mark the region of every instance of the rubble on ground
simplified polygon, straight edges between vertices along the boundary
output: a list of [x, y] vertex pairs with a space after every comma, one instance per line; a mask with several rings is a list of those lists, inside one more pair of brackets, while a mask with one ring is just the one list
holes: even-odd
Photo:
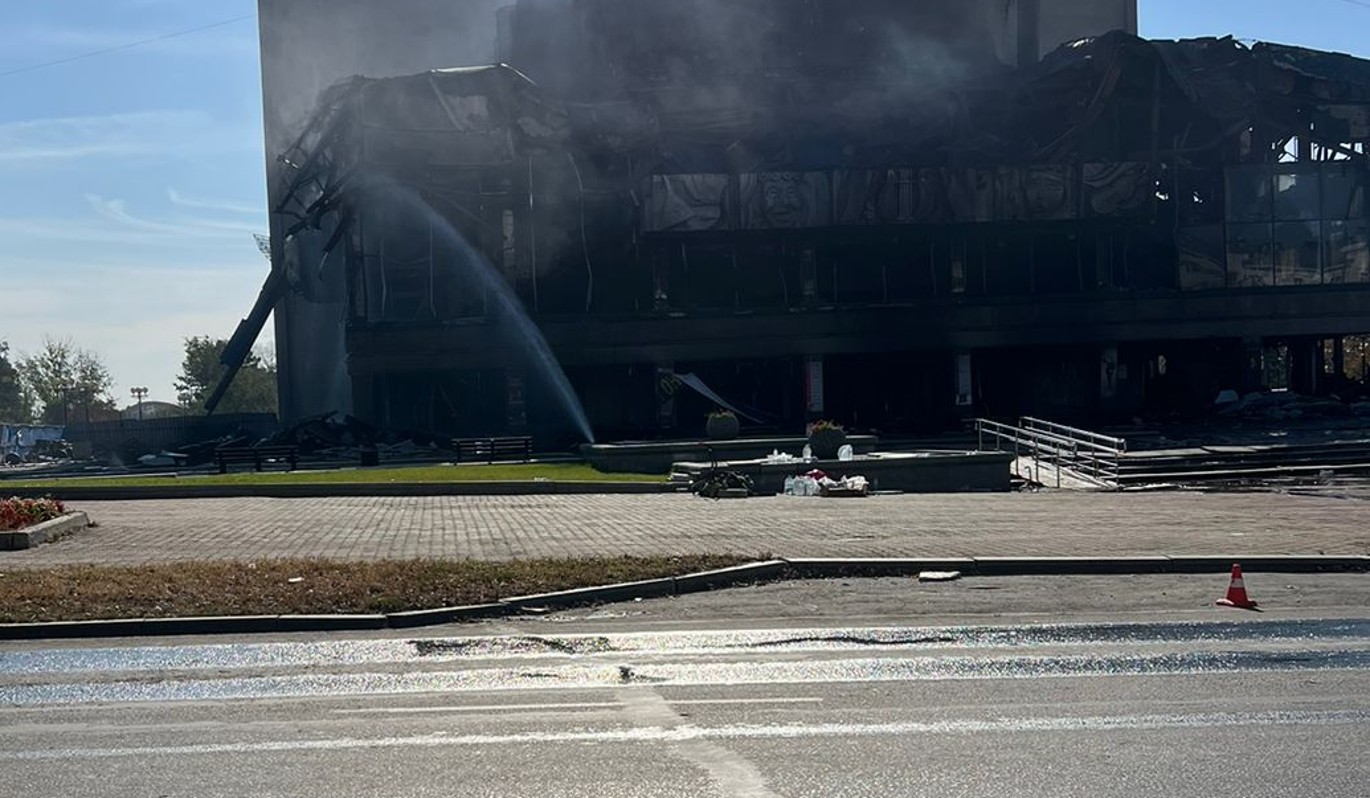
[[1249, 393], [1233, 401], [1225, 402], [1216, 406], [1215, 414], [1220, 417], [1245, 420], [1266, 421], [1291, 420], [1305, 418], [1348, 418], [1354, 416], [1370, 416], [1370, 402], [1346, 403], [1335, 398], [1312, 397], [1285, 390], [1275, 390]]
[[381, 456], [395, 459], [421, 456], [454, 451], [453, 440], [449, 437], [409, 430], [391, 430], [379, 429], [356, 417], [341, 413], [331, 412], [307, 418], [266, 439], [264, 443], [270, 445], [295, 445], [301, 453], [327, 458], [357, 459], [364, 450], [374, 450]]

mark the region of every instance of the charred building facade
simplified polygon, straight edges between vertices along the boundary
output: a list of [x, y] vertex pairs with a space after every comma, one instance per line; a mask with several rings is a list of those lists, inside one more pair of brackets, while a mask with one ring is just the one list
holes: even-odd
[[[394, 65], [331, 85], [305, 113], [272, 120], [272, 68], [267, 70], [273, 214], [273, 273], [254, 318], [275, 307], [285, 415], [344, 409], [383, 425], [464, 435], [527, 432], [553, 437], [573, 431], [555, 359], [601, 438], [695, 433], [715, 404], [728, 404], [759, 423], [792, 428], [818, 415], [889, 432], [939, 429], [969, 414], [1103, 416], [1205, 403], [1221, 389], [1259, 387], [1273, 348], [1282, 353], [1296, 387], [1312, 391], [1337, 367], [1339, 336], [1370, 331], [1370, 64], [1346, 56], [1221, 39], [1156, 43], [1135, 37], [1135, 3], [708, 0], [525, 0], [488, 6], [489, 66]], [[263, 2], [264, 61], [284, 40]]]

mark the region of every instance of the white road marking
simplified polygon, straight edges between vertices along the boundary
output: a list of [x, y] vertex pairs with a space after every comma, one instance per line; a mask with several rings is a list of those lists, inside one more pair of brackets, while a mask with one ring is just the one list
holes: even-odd
[[785, 698], [754, 698], [732, 699], [698, 699], [666, 700], [670, 705], [736, 705], [759, 704], [798, 704], [805, 703], [814, 704], [823, 702], [823, 698], [813, 697], [789, 697]]
[[702, 727], [684, 725], [668, 728], [653, 726], [630, 729], [594, 731], [538, 732], [498, 735], [452, 735], [441, 733], [407, 737], [351, 738], [116, 748], [82, 748], [0, 751], [0, 761], [171, 756], [428, 747], [499, 746], [526, 744], [592, 743], [607, 744], [662, 743], [717, 740], [920, 735], [968, 735], [990, 733], [1094, 732], [1240, 726], [1277, 726], [1370, 725], [1370, 710], [1296, 711], [1118, 716], [1013, 718], [872, 724], [840, 723]]
[[[338, 709], [333, 710], [333, 714], [411, 714], [468, 713], [502, 711], [523, 711], [528, 712], [591, 709], [620, 709], [624, 706], [617, 702], [580, 702], [575, 703], [519, 704], [463, 705], [414, 707], [385, 707]], [[820, 704], [824, 699], [816, 697], [777, 697], [773, 698], [702, 699], [667, 700], [670, 705], [755, 705], [778, 704]]]
[[575, 703], [519, 704], [460, 706], [404, 707], [388, 707], [341, 709], [332, 710], [334, 714], [395, 714], [399, 715], [408, 714], [497, 712], [502, 711], [549, 711], [591, 709], [617, 709], [622, 707], [616, 702], [583, 702]]
[[[768, 786], [758, 767], [748, 759], [713, 740], [698, 737], [689, 739], [671, 740], [667, 744], [674, 755], [688, 762], [706, 774], [719, 794], [739, 798], [780, 798]], [[624, 688], [619, 694], [627, 713], [650, 728], [660, 731], [675, 731], [687, 728], [685, 718], [672, 709], [666, 699], [648, 686]]]

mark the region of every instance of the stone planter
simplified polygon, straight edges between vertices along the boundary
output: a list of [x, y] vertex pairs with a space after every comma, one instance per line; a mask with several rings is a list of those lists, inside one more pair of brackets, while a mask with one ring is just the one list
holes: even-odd
[[61, 517], [17, 530], [0, 532], [0, 550], [23, 550], [73, 533], [91, 525], [85, 512], [74, 512]]
[[706, 422], [706, 435], [711, 440], [731, 440], [736, 438], [740, 432], [740, 422], [734, 415], [729, 414], [725, 415], [710, 415]]
[[829, 427], [812, 431], [809, 436], [809, 445], [815, 458], [822, 460], [836, 460], [839, 449], [847, 442], [846, 434], [841, 428]]

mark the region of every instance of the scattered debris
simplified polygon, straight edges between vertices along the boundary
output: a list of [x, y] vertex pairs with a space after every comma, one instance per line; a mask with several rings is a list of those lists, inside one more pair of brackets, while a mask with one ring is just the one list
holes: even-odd
[[141, 466], [150, 467], [182, 467], [188, 464], [189, 458], [186, 454], [163, 451], [156, 454], [147, 454], [138, 458], [138, 462]]
[[754, 485], [751, 479], [745, 475], [732, 471], [712, 470], [704, 473], [691, 483], [690, 490], [696, 495], [712, 499], [737, 498], [747, 498], [754, 495]]
[[1345, 418], [1357, 413], [1355, 408], [1335, 399], [1311, 397], [1285, 390], [1273, 390], [1249, 393], [1237, 400], [1224, 403], [1218, 406], [1216, 412], [1219, 416], [1238, 419], [1263, 421], [1308, 418]]
[[358, 459], [363, 449], [375, 449], [378, 453], [389, 456], [427, 454], [442, 451], [454, 451], [453, 438], [409, 430], [383, 430], [353, 416], [335, 412], [331, 412], [307, 418], [266, 439], [263, 443], [270, 445], [296, 445], [302, 453], [337, 457], [341, 459]]
[[835, 480], [820, 470], [814, 470], [804, 475], [787, 478], [784, 483], [783, 494], [793, 496], [819, 496], [832, 498], [865, 497], [870, 496], [870, 486], [866, 478], [862, 476], [845, 477]]
[[71, 458], [71, 444], [63, 439], [64, 426], [0, 424], [0, 465], [15, 466], [27, 463], [45, 462]]

